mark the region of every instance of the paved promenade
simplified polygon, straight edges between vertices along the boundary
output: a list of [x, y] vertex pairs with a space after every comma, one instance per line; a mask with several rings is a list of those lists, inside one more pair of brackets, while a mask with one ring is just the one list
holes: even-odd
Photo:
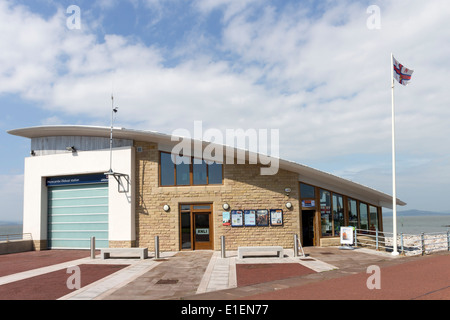
[[[221, 258], [220, 252], [207, 251], [179, 252], [163, 252], [160, 259], [148, 259], [144, 260], [116, 258], [103, 260], [98, 257], [90, 260], [88, 251], [55, 250], [36, 252], [29, 252], [0, 256], [0, 300], [17, 299], [104, 300], [248, 300], [350, 299], [450, 299], [450, 254], [445, 252], [422, 257], [394, 257], [389, 254], [366, 249], [346, 250], [310, 247], [305, 249], [306, 257], [293, 257], [293, 250], [285, 250], [285, 258], [254, 258], [238, 259], [236, 252], [227, 252], [226, 258]], [[66, 272], [73, 265], [81, 266], [82, 287], [76, 291], [67, 289], [67, 280], [72, 275]], [[367, 268], [374, 265], [380, 268], [381, 289], [368, 289], [367, 281], [371, 274], [367, 273]]]

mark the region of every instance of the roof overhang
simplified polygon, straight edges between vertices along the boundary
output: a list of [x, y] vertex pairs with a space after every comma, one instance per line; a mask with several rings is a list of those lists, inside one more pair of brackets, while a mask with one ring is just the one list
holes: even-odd
[[[292, 161], [269, 157], [265, 155], [261, 155], [268, 159], [277, 160], [280, 169], [297, 173], [300, 181], [314, 185], [361, 200], [366, 201], [372, 204], [392, 209], [393, 205], [392, 196], [374, 189], [329, 173], [312, 168]], [[68, 125], [60, 125], [56, 126], [41, 126], [10, 130], [9, 134], [31, 139], [35, 138], [55, 136], [79, 136], [102, 137], [110, 137], [111, 127]], [[182, 139], [190, 137], [177, 137], [152, 131], [148, 131], [119, 128], [113, 128], [113, 137], [120, 139], [128, 139], [136, 141], [151, 142], [171, 146], [176, 145]], [[235, 155], [242, 154], [247, 161], [251, 156], [260, 156], [260, 154], [256, 154], [249, 151], [231, 147]], [[196, 141], [192, 139], [190, 143], [200, 142], [203, 146], [210, 145], [212, 142], [204, 141]], [[403, 206], [407, 204], [397, 198], [397, 205]], [[229, 148], [229, 146], [219, 145], [215, 146]]]

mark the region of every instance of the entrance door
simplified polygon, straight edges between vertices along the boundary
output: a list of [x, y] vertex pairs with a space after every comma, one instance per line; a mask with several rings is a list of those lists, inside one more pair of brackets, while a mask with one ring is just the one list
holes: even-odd
[[181, 249], [199, 250], [200, 249], [213, 249], [213, 235], [211, 205], [209, 204], [188, 204], [184, 205], [180, 205], [180, 235]]
[[302, 236], [303, 240], [302, 245], [305, 246], [314, 246], [314, 223], [315, 211], [313, 210], [302, 210]]

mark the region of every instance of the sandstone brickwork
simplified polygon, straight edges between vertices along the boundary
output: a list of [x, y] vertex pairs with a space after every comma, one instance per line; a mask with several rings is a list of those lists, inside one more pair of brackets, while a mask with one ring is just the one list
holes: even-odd
[[[260, 175], [260, 165], [240, 164], [224, 164], [224, 174], [223, 185], [159, 187], [159, 152], [157, 143], [135, 142], [135, 147], [140, 147], [141, 152], [136, 152], [136, 174], [135, 178], [136, 188], [136, 246], [147, 247], [153, 251], [155, 236], [159, 236], [160, 250], [165, 251], [180, 251], [180, 225], [179, 208], [180, 204], [211, 203], [213, 210], [213, 224], [214, 250], [220, 250], [220, 236], [225, 235], [227, 250], [236, 250], [238, 246], [280, 245], [286, 248], [293, 248], [293, 235], [300, 233], [299, 212], [299, 197], [298, 174], [280, 169], [276, 175], [266, 176]], [[231, 210], [262, 209], [283, 209], [283, 226], [249, 227], [240, 227], [222, 226], [223, 203], [228, 203]], [[170, 211], [166, 212], [162, 209], [165, 204], [170, 205]], [[290, 210], [284, 205], [288, 202], [292, 202], [293, 206]], [[291, 188], [289, 195], [285, 194], [285, 188]]]

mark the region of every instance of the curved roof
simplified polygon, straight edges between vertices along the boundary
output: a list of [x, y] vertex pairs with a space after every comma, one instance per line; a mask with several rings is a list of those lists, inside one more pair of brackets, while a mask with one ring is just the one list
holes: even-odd
[[[372, 204], [392, 209], [392, 196], [374, 189], [346, 179], [292, 161], [275, 158], [271, 158], [277, 160], [281, 169], [297, 173], [300, 181], [321, 187], [337, 193], [341, 193]], [[9, 134], [32, 139], [35, 138], [57, 136], [80, 136], [103, 137], [110, 137], [110, 127], [91, 126], [79, 125], [58, 125], [56, 126], [40, 126], [9, 130]], [[170, 146], [177, 144], [179, 140], [172, 140], [173, 136], [153, 131], [136, 130], [117, 127], [113, 129], [113, 138], [128, 139], [136, 141], [152, 142]], [[245, 156], [247, 160], [250, 155], [254, 154], [245, 149]], [[397, 204], [402, 206], [407, 204], [397, 198]], [[205, 141], [200, 141], [204, 146], [212, 143]], [[234, 150], [244, 151], [233, 147]], [[225, 147], [223, 144], [219, 147]]]

